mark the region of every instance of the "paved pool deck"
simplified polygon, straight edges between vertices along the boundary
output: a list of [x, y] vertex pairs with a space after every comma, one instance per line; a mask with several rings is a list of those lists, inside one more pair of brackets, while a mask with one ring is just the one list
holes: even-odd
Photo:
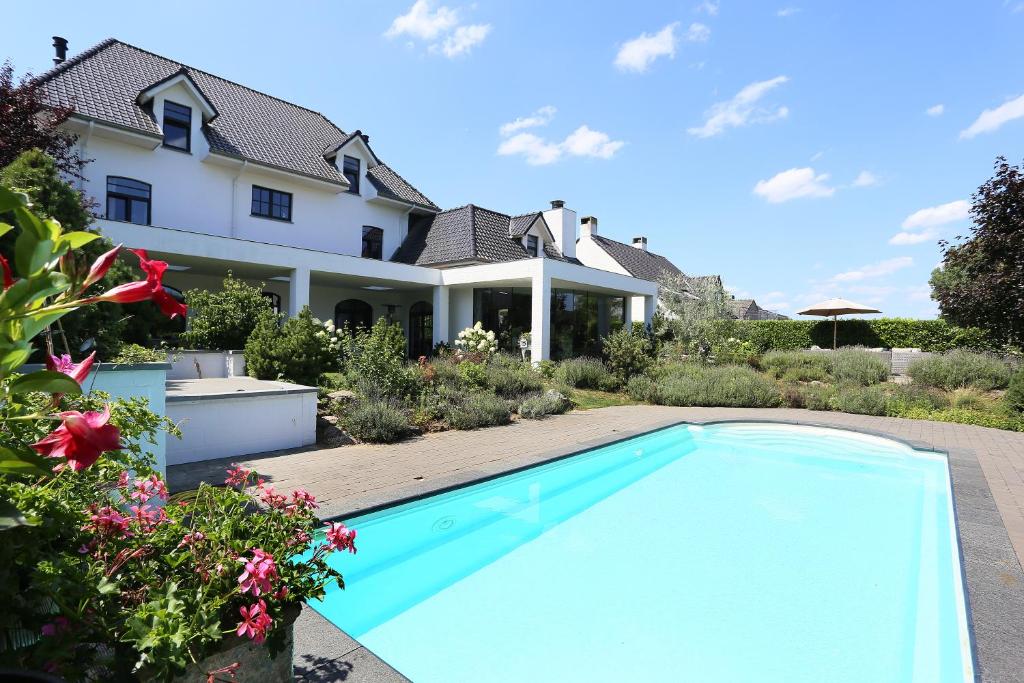
[[[844, 428], [900, 439], [920, 448], [947, 452], [949, 459], [974, 638], [977, 680], [993, 683], [1024, 681], [1024, 482], [1024, 434], [967, 425], [789, 409], [678, 408], [658, 406], [623, 406], [571, 413], [538, 421], [525, 421], [479, 431], [430, 434], [388, 446], [359, 445], [266, 454], [237, 459], [246, 466], [257, 470], [280, 491], [303, 487], [319, 498], [322, 517], [351, 517], [357, 513], [501, 474], [680, 422], [701, 423], [736, 420], [776, 421]], [[307, 607], [297, 623], [295, 657], [297, 679], [311, 681], [400, 681], [406, 679]], [[168, 476], [172, 490], [194, 487], [201, 480], [221, 482], [228, 460], [186, 464], [169, 468]]]

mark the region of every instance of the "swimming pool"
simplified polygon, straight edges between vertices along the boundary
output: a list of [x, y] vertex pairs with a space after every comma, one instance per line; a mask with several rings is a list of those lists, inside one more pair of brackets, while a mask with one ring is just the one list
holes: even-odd
[[764, 422], [672, 427], [493, 480], [349, 520], [359, 532], [359, 555], [335, 553], [332, 560], [345, 575], [348, 589], [331, 591], [313, 607], [413, 681], [785, 681], [971, 681], [973, 669], [947, 462], [943, 454], [918, 451], [891, 440], [836, 430]]

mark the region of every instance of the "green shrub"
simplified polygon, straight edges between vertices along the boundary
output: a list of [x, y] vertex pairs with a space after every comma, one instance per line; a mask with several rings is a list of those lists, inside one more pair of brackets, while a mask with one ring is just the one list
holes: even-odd
[[881, 386], [864, 386], [853, 384], [844, 385], [837, 386], [831, 400], [832, 409], [843, 412], [879, 416], [887, 414], [887, 394]]
[[1012, 410], [1019, 413], [1024, 413], [1024, 367], [1015, 372], [1009, 384], [1005, 397], [1006, 404]]
[[555, 380], [575, 388], [590, 389], [598, 389], [610, 373], [600, 359], [588, 357], [581, 357], [567, 359], [559, 363], [554, 376]]
[[540, 374], [529, 365], [519, 360], [507, 356], [502, 359], [502, 354], [498, 354], [487, 364], [485, 372], [487, 385], [500, 397], [510, 399], [539, 391], [543, 388], [543, 380]]
[[688, 406], [760, 407], [776, 407], [782, 404], [782, 398], [778, 385], [768, 377], [748, 367], [738, 366], [706, 366], [693, 363], [669, 365], [660, 372], [649, 400], [663, 405]]
[[937, 390], [913, 385], [895, 385], [889, 389], [886, 401], [886, 414], [895, 417], [909, 417], [949, 406], [949, 401], [944, 394]]
[[352, 402], [343, 415], [343, 423], [349, 434], [362, 441], [377, 443], [391, 443], [404, 437], [409, 432], [409, 420], [405, 412], [397, 403], [388, 400], [363, 398]]
[[836, 383], [844, 383], [848, 382], [865, 386], [879, 383], [888, 379], [889, 373], [889, 365], [876, 355], [865, 351], [852, 349], [841, 349], [832, 353], [822, 354], [829, 357], [830, 373]]
[[1011, 373], [1009, 367], [1001, 360], [990, 355], [960, 350], [956, 350], [945, 354], [918, 359], [911, 362], [907, 369], [907, 373], [916, 383], [940, 388], [950, 391], [961, 388], [971, 387], [984, 391], [1004, 388], [1008, 385]]
[[[983, 330], [975, 328], [959, 328], [941, 320], [920, 320], [897, 318], [881, 318], [870, 320], [842, 320], [838, 322], [837, 337], [839, 346], [856, 346], [894, 348], [920, 348], [925, 351], [942, 352], [957, 348], [966, 348], [979, 351], [1000, 351]], [[751, 342], [758, 351], [807, 349], [814, 345], [824, 348], [832, 348], [833, 321], [775, 320], [758, 321], [733, 321], [729, 328], [732, 335]]]
[[483, 427], [510, 423], [511, 416], [508, 404], [503, 400], [490, 393], [475, 392], [449, 398], [443, 409], [444, 416], [451, 428], [459, 430], [469, 430]]
[[979, 410], [983, 411], [988, 408], [989, 402], [979, 390], [971, 388], [954, 390], [950, 395], [949, 400], [949, 405], [952, 409], [963, 410]]
[[459, 386], [471, 389], [484, 389], [487, 385], [487, 372], [484, 364], [470, 361], [465, 361], [456, 365], [459, 382]]
[[401, 326], [382, 317], [378, 319], [368, 330], [360, 327], [353, 332], [346, 328], [339, 331], [342, 342], [341, 362], [351, 382], [356, 378], [370, 379], [378, 388], [380, 394], [390, 397], [403, 397], [411, 391], [413, 379], [406, 367], [406, 341]]
[[645, 331], [636, 329], [632, 326], [624, 326], [603, 339], [603, 352], [607, 360], [608, 367], [613, 375], [617, 378], [620, 384], [628, 381], [631, 377], [643, 374], [651, 365], [654, 361], [654, 349], [650, 338]]
[[626, 391], [630, 398], [637, 401], [644, 402], [654, 402], [653, 398], [656, 385], [654, 381], [647, 375], [638, 375], [633, 377], [627, 382]]
[[760, 360], [761, 367], [770, 375], [790, 381], [806, 381], [823, 380], [828, 377], [830, 364], [828, 354], [797, 351], [776, 351], [767, 352]]
[[160, 362], [167, 362], [167, 350], [153, 349], [142, 346], [138, 344], [127, 344], [122, 346], [116, 355], [112, 358], [110, 362], [116, 364], [136, 364]]
[[223, 289], [217, 292], [198, 289], [188, 290], [185, 295], [189, 310], [187, 330], [180, 337], [183, 346], [193, 349], [235, 350], [244, 348], [249, 337], [262, 317], [273, 310], [269, 299], [262, 294], [262, 286], [254, 286], [233, 277], [229, 272], [223, 283]]
[[804, 407], [810, 410], [821, 411], [825, 411], [832, 410], [832, 400], [835, 393], [834, 389], [830, 386], [824, 385], [808, 385], [802, 389], [803, 397]]
[[549, 415], [565, 413], [571, 406], [571, 402], [560, 392], [553, 390], [531, 396], [521, 402], [518, 412], [524, 419], [540, 419]]
[[1018, 415], [1003, 415], [999, 413], [957, 409], [950, 408], [945, 410], [936, 411], [929, 414], [924, 418], [939, 421], [981, 426], [1013, 431], [1024, 431], [1024, 418]]
[[338, 358], [329, 341], [323, 334], [324, 328], [312, 315], [307, 306], [297, 317], [287, 320], [282, 327], [278, 325], [278, 317], [268, 309], [260, 313], [261, 317], [245, 345], [246, 368], [249, 375], [258, 379], [273, 380], [279, 379], [309, 386], [318, 386], [320, 374], [337, 370]]
[[540, 361], [537, 365], [537, 369], [544, 379], [553, 379], [557, 367], [557, 363], [548, 359]]

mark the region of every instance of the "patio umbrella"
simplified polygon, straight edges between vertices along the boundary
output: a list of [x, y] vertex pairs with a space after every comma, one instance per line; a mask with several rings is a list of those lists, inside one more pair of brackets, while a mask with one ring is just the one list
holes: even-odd
[[876, 313], [880, 313], [880, 310], [866, 306], [841, 298], [832, 298], [813, 305], [797, 313], [802, 315], [833, 317], [834, 326], [833, 341], [833, 350], [837, 348], [837, 321], [838, 315]]

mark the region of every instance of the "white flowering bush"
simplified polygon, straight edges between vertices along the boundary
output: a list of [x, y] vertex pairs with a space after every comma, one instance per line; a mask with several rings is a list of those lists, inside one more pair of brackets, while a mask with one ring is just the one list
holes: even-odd
[[488, 356], [496, 352], [498, 347], [494, 331], [484, 331], [481, 322], [477, 322], [474, 326], [466, 328], [458, 333], [458, 336], [454, 343], [459, 350], [469, 353], [480, 353]]
[[343, 346], [343, 341], [341, 332], [337, 329], [334, 322], [330, 320], [323, 322], [314, 317], [314, 322], [320, 325], [322, 329], [317, 331], [315, 335], [318, 341], [324, 346], [325, 352], [329, 353], [335, 356], [340, 356]]

